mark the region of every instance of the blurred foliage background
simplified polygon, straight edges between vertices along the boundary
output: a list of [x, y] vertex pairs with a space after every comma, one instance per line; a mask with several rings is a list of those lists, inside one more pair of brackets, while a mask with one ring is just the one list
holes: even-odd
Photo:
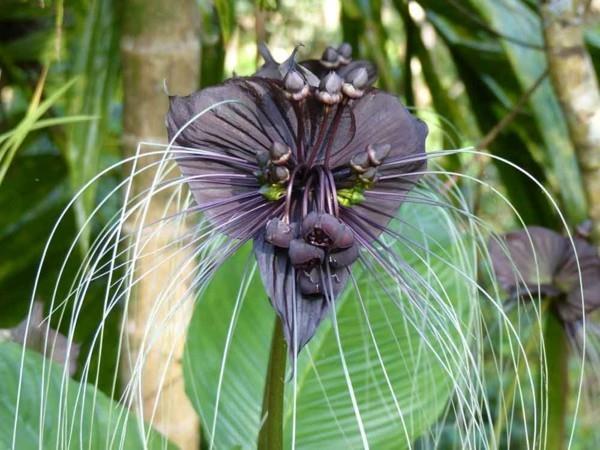
[[[550, 81], [539, 4], [534, 0], [254, 0], [191, 1], [199, 17], [197, 36], [200, 53], [197, 86], [211, 86], [234, 74], [250, 75], [260, 63], [256, 43], [267, 42], [277, 60], [283, 60], [296, 44], [302, 43], [301, 58], [316, 57], [326, 45], [345, 41], [352, 44], [356, 56], [373, 60], [379, 71], [378, 86], [395, 93], [429, 125], [431, 132], [427, 148], [431, 150], [472, 147], [505, 159], [528, 171], [550, 191], [572, 228], [588, 217], [588, 211], [574, 145], [560, 104]], [[123, 26], [144, 6], [144, 2], [109, 0], [1, 0], [0, 15], [0, 328], [14, 328], [26, 315], [36, 269], [47, 238], [59, 214], [86, 181], [124, 156], [124, 99], [128, 92], [123, 83]], [[459, 155], [439, 160], [444, 169], [468, 174], [494, 186], [512, 202], [526, 224], [542, 225], [560, 230], [560, 221], [546, 196], [523, 174], [483, 156]], [[119, 173], [112, 173], [77, 200], [48, 255], [48, 267], [58, 267], [67, 248], [96, 203], [121, 179]], [[476, 214], [503, 231], [517, 225], [520, 219], [484, 187], [476, 188], [463, 188]], [[590, 2], [585, 24], [585, 42], [596, 69], [600, 71], [600, 29], [596, 2]], [[84, 349], [91, 338], [103, 303], [86, 302], [82, 321], [74, 338]], [[85, 230], [78, 242], [81, 258], [93, 237], [118, 207], [117, 202]], [[57, 273], [47, 269], [40, 280], [39, 301], [47, 301]], [[101, 368], [99, 386], [108, 396], [116, 394], [112, 384], [115, 367]], [[106, 323], [115, 330], [119, 328], [120, 313]], [[155, 96], [165, 96], [162, 85], [155, 85]], [[65, 270], [77, 270], [78, 261], [71, 261]], [[169, 89], [179, 92], [182, 88], [166, 80]], [[143, 32], [150, 37], [155, 28], [149, 27]]]

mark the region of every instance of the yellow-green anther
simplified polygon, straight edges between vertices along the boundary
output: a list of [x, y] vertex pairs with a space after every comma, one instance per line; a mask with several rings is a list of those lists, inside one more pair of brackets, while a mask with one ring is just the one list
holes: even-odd
[[364, 200], [364, 188], [361, 186], [355, 186], [351, 188], [345, 188], [337, 190], [337, 197], [339, 204], [346, 207], [350, 207], [362, 203]]
[[285, 195], [286, 191], [285, 187], [279, 184], [267, 184], [260, 187], [259, 192], [269, 201], [275, 201], [281, 199]]

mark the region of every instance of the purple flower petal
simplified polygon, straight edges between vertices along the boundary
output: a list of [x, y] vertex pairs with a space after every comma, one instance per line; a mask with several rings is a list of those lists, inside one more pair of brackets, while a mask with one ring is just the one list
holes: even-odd
[[586, 314], [600, 308], [600, 259], [596, 247], [579, 238], [574, 238], [575, 247], [577, 252], [577, 257], [569, 240], [565, 238], [567, 254], [559, 268], [555, 277], [555, 285], [567, 293], [566, 300], [557, 306], [557, 310], [563, 320], [568, 322], [582, 319], [582, 296], [577, 259], [581, 272], [581, 280], [583, 287], [583, 295]]
[[[273, 306], [284, 325], [284, 333], [291, 355], [297, 355], [313, 336], [318, 326], [329, 310], [329, 306], [341, 292], [347, 283], [348, 275], [348, 269], [344, 268], [331, 274], [331, 285], [333, 289], [333, 297], [330, 301], [323, 295], [303, 295], [300, 286], [299, 275], [292, 265], [286, 250], [277, 248], [266, 242], [262, 232], [254, 240], [254, 250], [262, 280], [270, 300]], [[319, 280], [325, 285], [324, 292], [329, 291], [329, 280]]]
[[[494, 271], [497, 279], [503, 289], [513, 294], [519, 289], [527, 289], [533, 295], [537, 295], [539, 285], [541, 295], [556, 295], [557, 290], [554, 286], [554, 274], [564, 258], [566, 246], [564, 237], [556, 232], [540, 227], [531, 226], [526, 230], [511, 232], [496, 239], [491, 240], [489, 244], [489, 251]], [[524, 295], [528, 292], [520, 292]]]

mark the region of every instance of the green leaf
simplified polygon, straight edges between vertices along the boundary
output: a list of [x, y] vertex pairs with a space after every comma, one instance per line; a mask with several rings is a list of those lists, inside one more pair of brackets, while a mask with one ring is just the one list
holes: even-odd
[[[424, 321], [424, 313], [402, 294], [392, 280], [386, 280], [382, 271], [377, 273], [396, 298], [390, 298], [371, 274], [357, 266], [352, 270], [358, 280], [360, 298], [351, 285], [337, 301], [337, 319], [343, 351], [368, 439], [373, 449], [397, 449], [406, 447], [433, 424], [447, 405], [452, 391], [451, 380], [461, 362], [458, 327], [465, 333], [470, 315], [469, 298], [473, 298], [470, 283], [461, 278], [457, 270], [473, 275], [473, 266], [461, 256], [462, 241], [453, 235], [446, 217], [440, 209], [407, 204], [401, 211], [402, 224], [396, 225], [396, 231], [412, 241], [413, 245], [395, 243], [393, 248], [411, 268], [427, 280], [430, 288], [444, 299], [435, 302], [421, 285], [418, 304], [430, 314]], [[223, 266], [198, 302], [189, 330], [184, 364], [188, 394], [202, 418], [205, 432], [210, 435], [214, 418], [220, 370], [228, 331], [239, 293], [241, 307], [234, 323], [222, 381], [214, 440], [217, 448], [240, 446], [246, 449], [254, 448], [261, 421], [261, 403], [274, 315], [256, 274], [252, 274], [253, 259], [248, 246]], [[328, 317], [298, 360], [296, 448], [338, 449], [363, 447], [344, 375], [332, 321]], [[293, 382], [287, 384], [285, 411], [285, 448], [290, 448], [291, 442]], [[442, 305], [458, 314], [454, 321], [439, 312]], [[389, 386], [376, 353], [378, 348], [389, 380]], [[451, 268], [439, 258], [452, 261], [459, 269]], [[238, 277], [246, 270], [250, 272], [246, 282]], [[397, 414], [400, 407], [406, 430]], [[429, 251], [419, 251], [418, 246], [428, 247]], [[443, 344], [436, 336], [445, 334]], [[367, 313], [367, 322], [362, 306], [361, 297]]]
[[[78, 82], [66, 97], [65, 108], [67, 113], [74, 115], [85, 114], [97, 117], [97, 120], [77, 123], [67, 127], [63, 147], [66, 160], [69, 165], [69, 179], [74, 192], [97, 174], [105, 162], [101, 159], [110, 154], [109, 149], [112, 140], [117, 141], [119, 137], [111, 133], [111, 109], [116, 102], [116, 93], [120, 86], [120, 59], [116, 56], [119, 52], [119, 26], [115, 2], [111, 0], [97, 0], [88, 5], [73, 8], [75, 27], [66, 36], [70, 54], [69, 77], [77, 77]], [[87, 249], [90, 237], [91, 229], [83, 226], [95, 204], [97, 184], [92, 184], [76, 199], [75, 212], [78, 225], [82, 230], [80, 241], [83, 250]]]
[[235, 2], [231, 0], [215, 0], [215, 6], [217, 10], [224, 45], [227, 45], [232, 35], [235, 28]]
[[[144, 446], [144, 440], [140, 435], [140, 425], [132, 413], [109, 399], [90, 385], [82, 385], [72, 380], [63, 378], [63, 372], [61, 368], [44, 360], [40, 355], [27, 351], [24, 358], [19, 404], [16, 409], [22, 353], [22, 349], [16, 344], [0, 341], [0, 424], [0, 448], [32, 449], [36, 448], [47, 449], [63, 448], [101, 450], [109, 448], [119, 448], [135, 450], [142, 448], [157, 449], [174, 448], [163, 436], [145, 426], [147, 446]], [[16, 441], [13, 447], [13, 426], [17, 417]], [[40, 424], [40, 406], [43, 406], [43, 420]]]
[[[540, 131], [545, 149], [544, 154], [549, 168], [549, 181], [562, 196], [562, 205], [572, 223], [579, 223], [586, 218], [586, 203], [577, 162], [573, 145], [569, 138], [569, 134], [564, 116], [549, 80], [546, 80], [532, 96], [530, 102], [531, 109]], [[495, 29], [502, 30], [503, 34], [510, 36], [518, 36], [520, 40], [543, 47], [543, 39], [540, 19], [530, 8], [521, 1], [515, 0], [506, 0], [502, 2], [491, 2], [483, 0], [472, 0], [475, 6]], [[523, 91], [533, 84], [547, 66], [544, 50], [524, 46], [512, 41], [505, 39], [501, 41]]]

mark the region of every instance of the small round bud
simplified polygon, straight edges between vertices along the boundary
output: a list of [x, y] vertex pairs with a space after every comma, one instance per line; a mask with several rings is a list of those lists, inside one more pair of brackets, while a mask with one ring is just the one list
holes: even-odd
[[388, 144], [369, 144], [367, 147], [367, 152], [369, 159], [370, 163], [374, 166], [379, 166], [383, 161], [389, 154], [391, 150], [391, 146]]
[[294, 93], [301, 91], [305, 84], [304, 80], [300, 73], [294, 70], [292, 70], [285, 76], [284, 81], [284, 86], [287, 91]]
[[290, 172], [286, 167], [282, 166], [272, 166], [269, 171], [269, 177], [271, 182], [280, 184], [284, 183], [288, 181], [290, 177]]
[[372, 184], [372, 183], [376, 182], [378, 177], [377, 170], [375, 167], [370, 167], [363, 173], [358, 175], [359, 180], [368, 185]]
[[264, 168], [267, 167], [270, 161], [270, 156], [268, 151], [264, 150], [261, 150], [257, 151], [256, 156], [257, 163], [260, 168]]
[[290, 159], [291, 155], [291, 149], [286, 145], [282, 143], [278, 142], [273, 142], [273, 143], [269, 150], [270, 159], [273, 164], [278, 165], [282, 165], [286, 163]]
[[305, 270], [300, 270], [298, 273], [298, 283], [301, 293], [308, 296], [319, 295], [323, 293], [322, 289], [322, 285], [320, 281], [319, 269], [315, 267], [309, 271]]
[[588, 240], [591, 236], [593, 231], [593, 223], [592, 221], [588, 219], [576, 226], [575, 233], [580, 238]]
[[309, 87], [304, 78], [297, 70], [291, 70], [285, 75], [283, 82], [286, 95], [290, 98], [294, 100], [301, 100], [308, 96], [309, 92]]
[[352, 57], [352, 46], [348, 43], [344, 42], [346, 43], [343, 43], [338, 47], [337, 52], [339, 56], [339, 61], [343, 64], [347, 64], [351, 61]]
[[336, 73], [332, 71], [322, 78], [319, 87], [317, 94], [317, 98], [322, 102], [326, 104], [331, 105], [338, 103], [342, 98], [341, 90], [343, 82], [340, 76]]
[[309, 268], [319, 265], [323, 262], [325, 254], [323, 249], [309, 244], [303, 240], [299, 239], [294, 239], [290, 241], [288, 254], [290, 259], [291, 264], [295, 267]]
[[350, 161], [350, 165], [353, 171], [357, 173], [363, 173], [370, 167], [369, 157], [367, 152], [362, 152], [353, 156]]
[[337, 50], [330, 46], [325, 49], [322, 55], [320, 61], [323, 66], [327, 68], [333, 69], [339, 67], [339, 55]]
[[361, 97], [364, 93], [365, 88], [368, 86], [368, 72], [365, 67], [358, 67], [350, 72], [346, 77], [344, 84], [342, 88], [344, 94], [351, 98], [357, 98]]

